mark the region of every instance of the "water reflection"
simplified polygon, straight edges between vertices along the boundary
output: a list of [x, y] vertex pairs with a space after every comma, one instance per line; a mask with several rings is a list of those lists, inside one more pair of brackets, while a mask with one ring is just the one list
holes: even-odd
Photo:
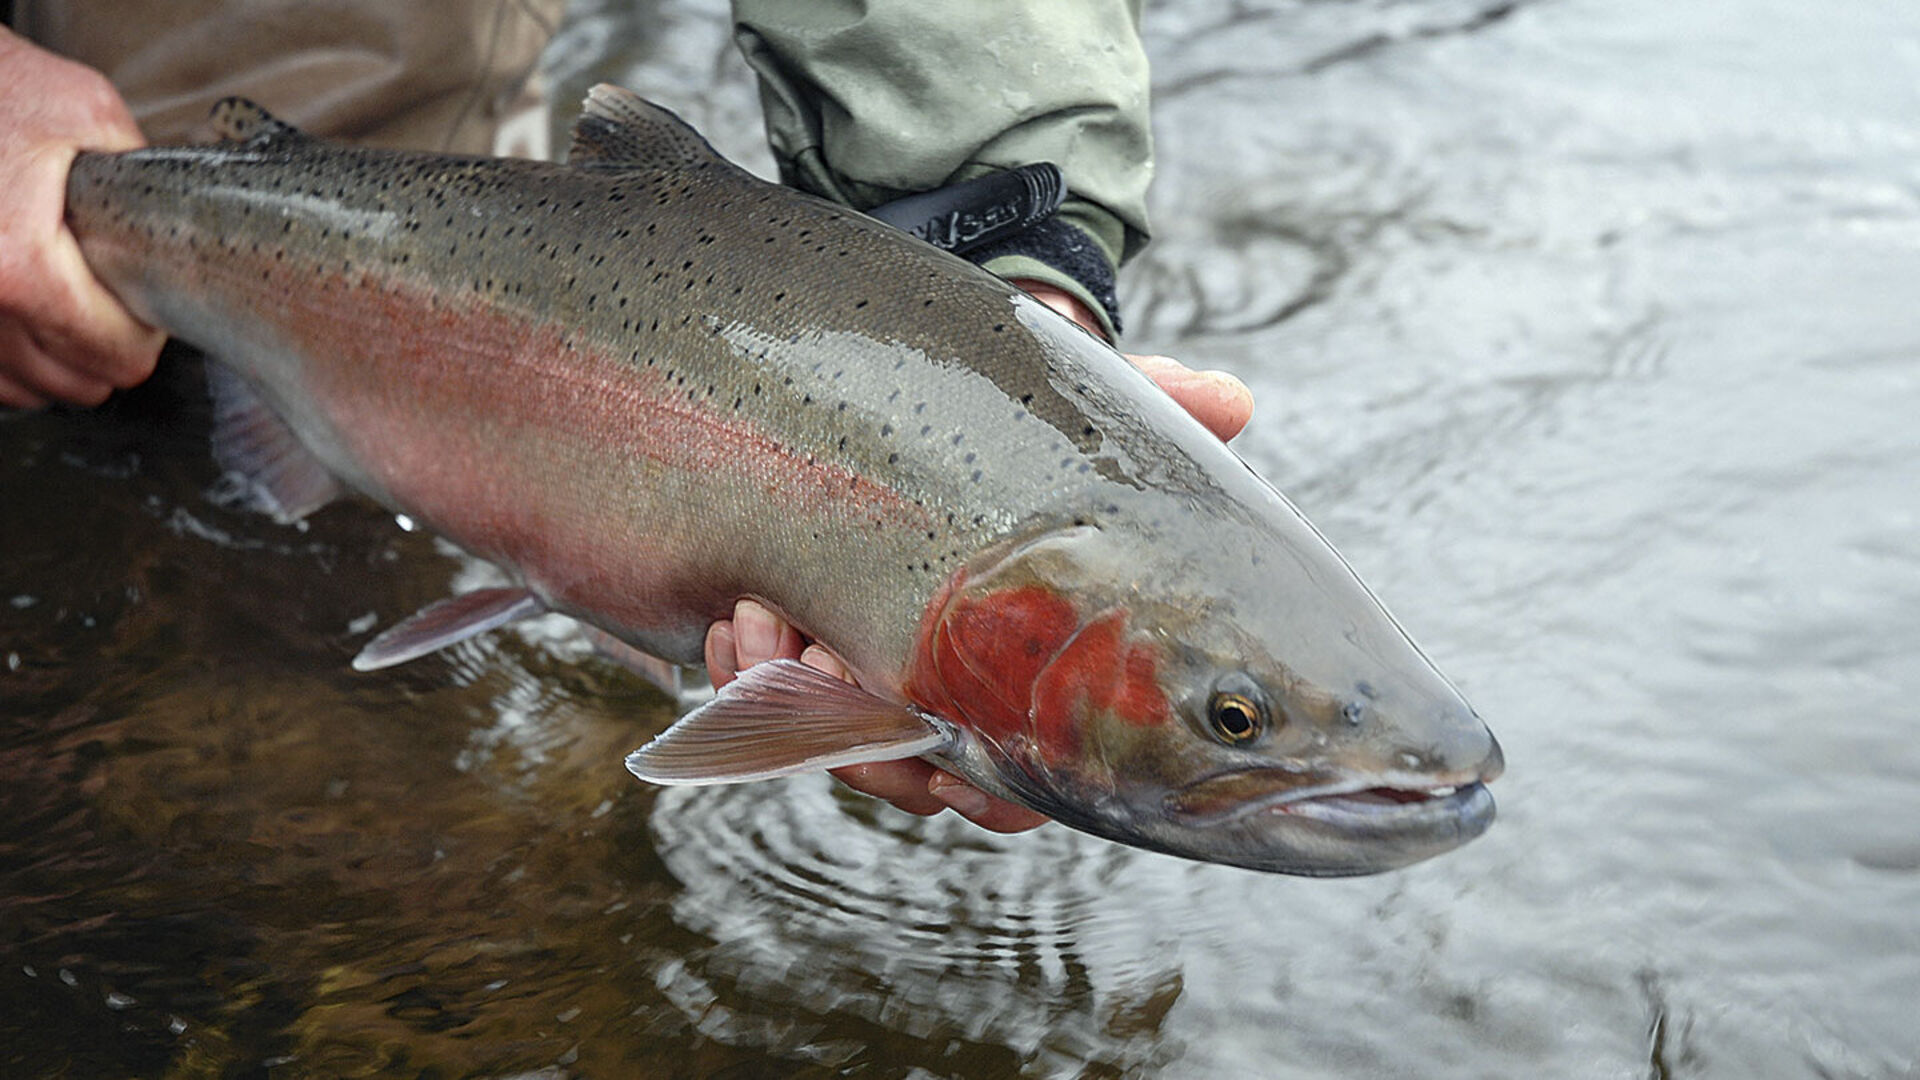
[[1148, 901], [1122, 849], [1057, 829], [1019, 838], [993, 837], [950, 819], [913, 819], [842, 791], [820, 776], [752, 787], [671, 790], [659, 798], [651, 823], [656, 846], [680, 887], [672, 908], [679, 923], [716, 943], [668, 972], [668, 997], [709, 1035], [787, 1049], [792, 1033], [768, 1043], [770, 1029], [792, 1021], [796, 1001], [818, 1018], [837, 1013], [928, 1040], [957, 1039], [1009, 1048], [1025, 1059], [1065, 1064], [1091, 1055], [1116, 1068], [1133, 1068], [1172, 1056], [1158, 1023], [1179, 998], [1182, 984], [1170, 925], [1144, 924], [1108, 902], [1117, 894]]

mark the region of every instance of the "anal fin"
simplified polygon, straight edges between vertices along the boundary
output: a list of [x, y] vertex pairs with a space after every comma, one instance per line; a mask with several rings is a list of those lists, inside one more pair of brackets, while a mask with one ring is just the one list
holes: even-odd
[[753, 666], [720, 690], [713, 700], [690, 713], [626, 759], [628, 770], [641, 780], [664, 785], [705, 785], [760, 780], [862, 763], [914, 757], [952, 745], [954, 733], [945, 722], [904, 705], [879, 698], [837, 678], [793, 660], [772, 660]]
[[534, 593], [522, 587], [484, 588], [442, 600], [397, 623], [372, 639], [351, 662], [354, 670], [366, 672], [402, 663], [515, 621], [543, 614], [548, 608]]

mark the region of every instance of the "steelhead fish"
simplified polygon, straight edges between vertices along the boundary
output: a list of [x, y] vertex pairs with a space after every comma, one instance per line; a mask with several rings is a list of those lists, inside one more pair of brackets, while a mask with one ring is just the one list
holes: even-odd
[[1332, 876], [1384, 871], [1460, 845], [1489, 826], [1501, 752], [1482, 722], [1296, 508], [1119, 355], [1014, 287], [861, 214], [761, 181], [724, 160], [676, 116], [625, 91], [600, 86], [589, 97], [567, 165], [350, 148], [307, 137], [243, 100], [215, 108], [221, 144], [80, 155], [69, 178], [68, 221], [93, 269], [134, 312], [218, 360], [215, 452], [254, 479], [267, 507], [290, 520], [353, 488], [509, 569], [520, 584], [444, 600], [376, 637], [354, 662], [362, 670], [399, 662], [522, 617], [560, 611], [670, 662], [698, 664], [707, 627], [752, 596], [843, 657], [859, 688], [786, 660], [758, 665], [627, 760], [637, 777], [663, 785], [729, 782], [918, 755], [1075, 828], [1141, 848], [1268, 871]]

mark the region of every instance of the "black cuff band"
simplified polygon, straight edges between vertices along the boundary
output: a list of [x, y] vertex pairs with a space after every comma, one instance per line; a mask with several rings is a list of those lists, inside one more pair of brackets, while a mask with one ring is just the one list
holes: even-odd
[[927, 192], [906, 196], [865, 211], [871, 216], [909, 232], [935, 246], [962, 256], [971, 250], [1029, 228], [1056, 213], [1066, 194], [1061, 172], [1053, 163], [1042, 162], [994, 173]]
[[1115, 275], [1100, 247], [1081, 229], [1056, 217], [1050, 217], [1012, 236], [970, 250], [963, 256], [979, 265], [995, 258], [1009, 256], [1025, 256], [1046, 264], [1076, 280], [1087, 289], [1105, 310], [1117, 336], [1122, 328], [1115, 286]]
[[1007, 255], [1032, 258], [1079, 282], [1104, 309], [1116, 336], [1121, 328], [1113, 269], [1102, 249], [1081, 229], [1052, 216], [1067, 195], [1059, 168], [1043, 161], [903, 198], [873, 208], [866, 213], [980, 265]]

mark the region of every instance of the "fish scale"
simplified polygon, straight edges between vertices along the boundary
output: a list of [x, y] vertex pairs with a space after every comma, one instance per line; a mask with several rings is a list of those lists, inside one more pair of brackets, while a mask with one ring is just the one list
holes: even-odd
[[[92, 267], [136, 313], [231, 367], [235, 416], [255, 398], [274, 418], [223, 444], [244, 471], [277, 477], [261, 498], [285, 518], [313, 509], [336, 482], [408, 515], [515, 574], [515, 588], [455, 599], [375, 638], [355, 666], [380, 667], [535, 611], [562, 611], [671, 662], [698, 663], [706, 627], [750, 595], [845, 658], [861, 690], [776, 666], [734, 685], [629, 763], [645, 778], [702, 783], [923, 752], [992, 790], [1103, 836], [1188, 855], [1180, 822], [1148, 821], [1168, 791], [1189, 791], [1220, 820], [1213, 790], [1260, 790], [1278, 806], [1292, 789], [1475, 785], [1497, 755], [1483, 726], [1298, 511], [1111, 349], [1003, 281], [860, 214], [762, 181], [724, 161], [673, 115], [612, 88], [595, 89], [567, 165], [356, 149], [308, 138], [243, 102], [218, 107], [219, 145], [80, 155], [70, 177], [68, 218]], [[1209, 727], [1226, 667], [1255, 687], [1266, 752], [1252, 757]], [[1270, 854], [1199, 856], [1311, 873], [1337, 844], [1317, 834], [1301, 867]], [[1342, 719], [1362, 692], [1408, 714], [1358, 733]], [[1244, 822], [1208, 833], [1207, 845], [1273, 847]], [[1022, 634], [1020, 676], [985, 670], [1011, 654], [993, 635]], [[1037, 589], [1071, 619], [1024, 615]], [[1476, 833], [1492, 815], [1485, 792], [1470, 808]], [[1416, 829], [1433, 846], [1435, 810]], [[284, 444], [288, 461], [250, 460]]]

